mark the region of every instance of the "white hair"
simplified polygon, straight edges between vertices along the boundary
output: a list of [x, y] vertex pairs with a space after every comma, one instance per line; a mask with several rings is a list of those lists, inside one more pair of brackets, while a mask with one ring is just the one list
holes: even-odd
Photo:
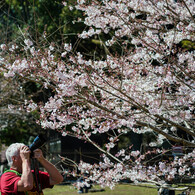
[[13, 161], [12, 160], [13, 155], [14, 156], [18, 156], [19, 155], [19, 151], [20, 147], [24, 146], [24, 144], [22, 143], [13, 143], [15, 144], [11, 144], [7, 149], [6, 152], [6, 156], [8, 163], [9, 166], [12, 166]]

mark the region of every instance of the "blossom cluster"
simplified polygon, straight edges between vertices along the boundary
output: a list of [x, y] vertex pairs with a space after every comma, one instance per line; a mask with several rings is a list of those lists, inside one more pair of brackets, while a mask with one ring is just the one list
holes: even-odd
[[[167, 161], [159, 162], [159, 164], [155, 166], [148, 165], [148, 166], [142, 164], [141, 162], [146, 160], [147, 154], [141, 155], [137, 150], [131, 154], [131, 158], [134, 157], [134, 161], [128, 166], [123, 164], [124, 162], [113, 164], [104, 154], [102, 157], [103, 161], [98, 164], [91, 165], [91, 164], [81, 161], [79, 165], [79, 170], [84, 173], [84, 172], [90, 175], [88, 179], [104, 187], [108, 186], [112, 188], [120, 181], [127, 179], [134, 182], [151, 181], [158, 181], [159, 185], [163, 184], [164, 180], [171, 182], [179, 176], [189, 175], [193, 177], [190, 172], [190, 169], [194, 169], [191, 165], [192, 161], [195, 156], [195, 151], [192, 152], [180, 158], [176, 157], [171, 163]], [[157, 151], [153, 153], [158, 153]], [[77, 184], [80, 185], [80, 183]], [[141, 157], [141, 161], [140, 160]]]

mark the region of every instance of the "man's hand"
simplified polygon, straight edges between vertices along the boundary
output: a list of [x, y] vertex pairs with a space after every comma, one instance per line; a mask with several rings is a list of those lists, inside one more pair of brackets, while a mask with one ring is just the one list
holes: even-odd
[[50, 185], [53, 185], [58, 184], [63, 181], [63, 178], [59, 171], [56, 168], [56, 167], [45, 158], [44, 157], [42, 151], [39, 149], [37, 149], [33, 151], [34, 153], [34, 158], [35, 158], [39, 161], [49, 174], [49, 177]]
[[35, 158], [39, 161], [43, 160], [44, 158], [42, 151], [39, 149], [37, 149], [33, 151], [34, 153], [34, 158]]
[[27, 160], [31, 159], [30, 158], [30, 154], [31, 152], [28, 146], [22, 146], [20, 149], [20, 156], [22, 161]]
[[17, 158], [17, 168], [21, 169], [22, 173], [21, 178], [17, 183], [17, 191], [22, 191], [20, 192], [27, 191], [28, 191], [32, 189], [33, 187], [33, 176], [31, 171], [30, 158], [30, 154], [31, 152], [28, 146], [22, 146], [20, 149], [20, 158]]

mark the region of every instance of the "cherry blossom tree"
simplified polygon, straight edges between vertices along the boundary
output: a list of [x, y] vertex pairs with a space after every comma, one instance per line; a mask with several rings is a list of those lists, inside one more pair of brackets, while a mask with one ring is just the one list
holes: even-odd
[[[180, 158], [176, 158], [171, 162], [157, 162], [154, 166], [146, 163], [146, 156], [151, 154], [151, 150], [144, 153], [137, 151], [132, 151], [130, 147], [121, 149], [114, 154], [112, 149], [116, 146], [122, 136], [131, 131], [139, 134], [148, 132], [152, 132], [156, 137], [156, 141], [149, 144], [160, 148], [154, 151], [158, 155], [166, 152], [160, 146], [165, 139], [186, 147], [195, 147], [194, 136], [194, 109], [195, 91], [194, 74], [195, 70], [194, 57], [194, 16], [195, 12], [193, 0], [114, 0], [92, 1], [78, 0], [76, 6], [69, 9], [77, 9], [82, 11], [85, 17], [83, 21], [87, 27], [85, 31], [78, 35], [79, 39], [95, 39], [99, 41], [105, 54], [101, 56], [95, 53], [92, 57], [80, 52], [76, 52], [74, 44], [64, 43], [63, 48], [52, 42], [48, 47], [42, 47], [28, 37], [21, 44], [18, 50], [17, 46], [1, 45], [1, 66], [5, 77], [11, 77], [18, 76], [40, 84], [46, 88], [52, 89], [55, 95], [51, 96], [47, 102], [28, 102], [24, 106], [28, 111], [39, 110], [40, 114], [39, 122], [43, 127], [59, 131], [63, 135], [72, 134], [91, 143], [102, 152], [102, 161], [93, 165], [83, 162], [79, 163], [79, 169], [90, 173], [89, 179], [102, 185], [112, 187], [122, 179], [129, 179], [133, 181], [157, 181], [172, 180], [177, 176], [190, 175], [190, 168], [194, 163], [195, 151], [191, 151]], [[108, 141], [103, 148], [96, 143], [91, 138], [93, 134], [103, 134], [108, 133]], [[67, 124], [72, 126], [71, 132], [66, 130]], [[119, 51], [113, 52], [115, 46], [121, 47]], [[110, 37], [106, 41], [100, 37]], [[178, 131], [182, 132], [183, 137], [178, 135]], [[65, 1], [63, 6], [68, 6]], [[187, 47], [183, 46], [188, 41]]]

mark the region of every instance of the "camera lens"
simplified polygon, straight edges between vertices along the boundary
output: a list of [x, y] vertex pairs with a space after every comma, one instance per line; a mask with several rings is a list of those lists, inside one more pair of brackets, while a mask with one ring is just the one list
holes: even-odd
[[42, 136], [44, 135], [38, 135], [34, 140], [33, 142], [29, 147], [32, 153], [35, 149], [36, 149], [41, 147], [46, 141], [46, 139]]

